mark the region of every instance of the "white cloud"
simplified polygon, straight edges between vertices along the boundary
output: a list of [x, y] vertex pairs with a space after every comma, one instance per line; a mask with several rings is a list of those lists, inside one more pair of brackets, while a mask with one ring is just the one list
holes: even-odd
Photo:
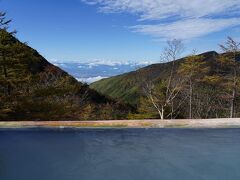
[[66, 67], [68, 66], [64, 63], [59, 63], [55, 62], [54, 64], [53, 62], [53, 65], [62, 67]]
[[115, 67], [113, 68], [118, 68], [116, 67], [114, 66], [125, 66], [123, 65], [130, 66], [141, 66], [148, 65], [153, 63], [153, 61], [141, 61], [137, 62], [131, 61], [119, 61], [103, 60], [97, 60], [87, 63], [88, 66], [92, 68], [93, 67], [101, 65], [110, 66]]
[[239, 10], [240, 6], [240, 0], [81, 0], [84, 2], [91, 5], [99, 4], [101, 12], [126, 12], [126, 11], [130, 13], [139, 14], [141, 20], [153, 20], [165, 18], [174, 16], [187, 17], [195, 18], [207, 16], [211, 15], [215, 15], [231, 13], [235, 13]]
[[83, 62], [81, 61], [83, 60], [75, 61], [71, 61], [65, 60], [67, 61], [61, 60], [57, 61], [57, 60], [52, 61], [53, 65], [63, 67], [68, 67], [69, 63], [71, 65], [75, 64], [79, 69], [87, 68], [91, 69], [95, 67], [103, 65], [108, 66], [113, 66], [111, 67], [118, 66], [122, 66], [126, 65], [127, 66], [144, 65], [148, 65], [154, 63], [154, 61], [149, 61], [141, 60], [137, 62], [133, 61], [115, 60], [107, 60], [93, 59], [95, 60], [91, 60]]
[[95, 77], [81, 78], [77, 78], [78, 81], [90, 84], [94, 82], [98, 81], [102, 79], [107, 78], [108, 77], [97, 76]]
[[232, 27], [240, 24], [240, 18], [232, 18], [230, 19], [214, 19], [216, 20], [210, 19], [191, 19], [187, 20], [179, 21], [169, 24], [147, 25], [139, 25], [131, 27], [131, 29], [135, 32], [143, 33], [144, 34], [151, 35], [158, 38], [158, 37], [162, 38], [171, 39], [177, 38], [178, 39], [189, 39], [205, 35], [222, 30], [226, 28]]
[[123, 65], [127, 65], [130, 63], [128, 62], [115, 61], [107, 60], [96, 60], [91, 62], [87, 64], [92, 67], [95, 66], [103, 65], [112, 66]]
[[[111, 13], [118, 13], [125, 12], [133, 14], [138, 16], [138, 21], [144, 21], [145, 23], [140, 25], [134, 26], [133, 29], [138, 32], [151, 35], [160, 38], [182, 38], [186, 39], [193, 38], [205, 35], [209, 33], [223, 30], [229, 27], [240, 25], [240, 21], [236, 17], [240, 17], [240, 0], [81, 0], [90, 5], [94, 5], [98, 4], [100, 12]], [[154, 20], [161, 21], [156, 24], [156, 21], [153, 25]]]

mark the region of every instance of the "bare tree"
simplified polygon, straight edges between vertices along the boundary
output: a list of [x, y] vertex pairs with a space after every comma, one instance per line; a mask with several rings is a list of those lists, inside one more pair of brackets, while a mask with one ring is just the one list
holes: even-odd
[[[182, 53], [184, 49], [184, 46], [181, 40], [177, 40], [175, 39], [171, 41], [167, 41], [167, 46], [165, 47], [161, 56], [161, 61], [166, 64], [170, 64], [170, 72], [168, 76], [166, 79], [162, 79], [160, 84], [155, 83], [150, 80], [149, 82], [149, 80], [145, 82], [143, 87], [143, 91], [146, 96], [150, 101], [159, 114], [160, 118], [163, 119], [167, 117], [173, 118], [173, 116], [174, 112], [180, 107], [174, 105], [174, 100], [178, 95], [180, 93], [182, 81], [179, 78], [175, 77], [176, 72], [175, 65], [175, 61], [179, 58]], [[170, 113], [166, 114], [166, 108], [170, 108]]]
[[[168, 94], [165, 93], [169, 90], [167, 90], [166, 81], [163, 81], [159, 83], [154, 83], [150, 82], [146, 83], [143, 89], [143, 91], [146, 96], [153, 106], [157, 111], [159, 115], [159, 116], [162, 120], [169, 116], [176, 111], [179, 107], [172, 111], [172, 106], [171, 108], [172, 102], [176, 97], [177, 97], [181, 90], [181, 83], [177, 83], [173, 88], [172, 87]], [[167, 113], [167, 109], [170, 107], [171, 111]]]
[[236, 99], [238, 82], [239, 68], [239, 63], [236, 58], [240, 51], [240, 42], [235, 41], [233, 38], [229, 37], [228, 37], [226, 42], [222, 45], [220, 45], [220, 47], [223, 51], [225, 54], [221, 60], [224, 65], [228, 68], [230, 68], [230, 74], [228, 74], [228, 78], [229, 78], [231, 83], [227, 85], [227, 86], [231, 88], [230, 101], [230, 118], [231, 118], [235, 117], [235, 113]]
[[[175, 69], [175, 62], [180, 56], [183, 52], [184, 50], [184, 46], [181, 40], [173, 39], [175, 40], [167, 41], [167, 45], [164, 49], [164, 50], [162, 58], [166, 62], [170, 62], [171, 64], [171, 70], [169, 78], [166, 80], [168, 81], [167, 88], [166, 96], [169, 97], [171, 97], [173, 93], [172, 90], [174, 90], [179, 83], [175, 84], [173, 84], [173, 80], [176, 79], [174, 75]], [[170, 98], [171, 102], [171, 119], [173, 118], [173, 114], [175, 110], [174, 105], [174, 98]], [[178, 91], [177, 95], [179, 93]]]

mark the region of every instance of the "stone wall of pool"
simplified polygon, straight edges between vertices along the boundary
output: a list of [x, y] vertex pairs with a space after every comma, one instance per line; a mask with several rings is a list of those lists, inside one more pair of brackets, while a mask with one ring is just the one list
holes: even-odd
[[191, 120], [187, 119], [183, 120], [122, 120], [102, 121], [0, 121], [0, 128], [42, 128], [97, 128], [240, 128], [240, 118], [228, 118], [226, 119], [197, 119]]

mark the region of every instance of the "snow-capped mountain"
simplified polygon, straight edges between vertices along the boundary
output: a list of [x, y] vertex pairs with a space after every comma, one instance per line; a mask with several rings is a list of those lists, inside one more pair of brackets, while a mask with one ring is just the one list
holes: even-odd
[[58, 62], [53, 62], [54, 64], [67, 72], [75, 77], [77, 80], [90, 84], [96, 81], [113, 76], [114, 76], [132, 71], [148, 65], [152, 63], [153, 62], [143, 62], [139, 63], [131, 62], [121, 62], [101, 61], [94, 61], [85, 63], [77, 62], [72, 62], [56, 61]]

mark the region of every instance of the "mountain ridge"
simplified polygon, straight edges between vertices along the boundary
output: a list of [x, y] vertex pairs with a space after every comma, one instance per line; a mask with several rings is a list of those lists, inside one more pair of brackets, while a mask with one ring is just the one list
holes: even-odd
[[73, 77], [58, 67], [49, 62], [34, 49], [27, 45], [21, 42], [15, 37], [4, 30], [0, 30], [2, 41], [1, 52], [10, 52], [3, 56], [0, 57], [0, 64], [1, 66], [7, 74], [1, 72], [0, 77], [0, 120], [65, 120], [114, 119], [125, 119], [131, 107], [99, 93], [94, 90], [89, 88], [88, 85], [79, 82]]
[[[94, 83], [90, 84], [90, 87], [103, 94], [105, 94], [111, 97], [133, 105], [136, 105], [140, 102], [136, 99], [138, 99], [140, 95], [139, 89], [137, 81], [146, 81], [150, 80], [153, 81], [157, 81], [159, 78], [164, 79], [169, 73], [172, 62], [168, 62], [164, 63], [160, 63], [152, 64], [148, 66], [142, 68], [135, 71], [130, 72], [120, 75], [101, 80]], [[204, 61], [207, 61], [212, 59], [216, 56], [217, 56], [221, 55], [215, 51], [207, 51], [209, 52], [202, 53], [197, 56], [202, 56], [204, 57]], [[182, 58], [178, 59], [174, 62], [176, 68], [187, 58]], [[141, 80], [136, 80], [140, 77], [141, 77]]]

